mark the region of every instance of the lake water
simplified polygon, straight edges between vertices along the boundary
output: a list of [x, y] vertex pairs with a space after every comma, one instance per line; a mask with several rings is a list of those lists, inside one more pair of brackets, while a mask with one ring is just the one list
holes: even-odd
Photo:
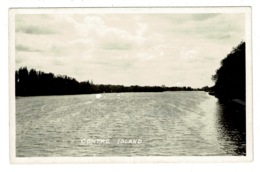
[[206, 92], [196, 91], [192, 92], [173, 92], [151, 93], [113, 93], [97, 95], [96, 94], [82, 95], [60, 96], [21, 97], [16, 99], [16, 157], [68, 156], [73, 157], [94, 156], [195, 156], [199, 155], [204, 156], [246, 155], [244, 114], [241, 115], [241, 111], [221, 105], [216, 97], [208, 95]]

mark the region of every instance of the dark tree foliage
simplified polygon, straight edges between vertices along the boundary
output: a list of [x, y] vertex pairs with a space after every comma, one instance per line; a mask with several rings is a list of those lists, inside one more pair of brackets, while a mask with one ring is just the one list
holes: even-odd
[[29, 72], [25, 66], [17, 71], [16, 70], [16, 75], [15, 79], [16, 85], [16, 96], [24, 96], [45, 95], [54, 95], [77, 94], [90, 93], [92, 92], [91, 88], [91, 84], [89, 81], [83, 82], [80, 83], [73, 78], [66, 76], [60, 76], [62, 75], [55, 76], [54, 74], [50, 73], [46, 73], [32, 69]]
[[212, 88], [208, 86], [205, 86], [200, 89], [206, 92], [210, 92]]
[[215, 96], [219, 98], [224, 100], [237, 99], [245, 100], [246, 86], [246, 77], [245, 70], [246, 72], [245, 63], [245, 42], [241, 42], [238, 46], [233, 49], [226, 57], [226, 58], [221, 61], [221, 67], [217, 70], [215, 75], [212, 76], [212, 78], [215, 82], [213, 89]]
[[62, 76], [60, 75], [56, 76], [52, 73], [45, 73], [41, 71], [36, 71], [34, 68], [28, 71], [27, 67], [23, 67], [15, 72], [15, 80], [16, 96], [29, 96], [52, 95], [61, 95], [84, 94], [99, 93], [103, 93], [134, 92], [151, 92], [174, 91], [186, 91], [201, 90], [199, 89], [194, 89], [190, 87], [175, 87], [155, 86], [136, 86], [138, 85], [133, 86], [113, 85], [95, 85], [92, 81], [78, 82], [73, 78], [66, 76]]

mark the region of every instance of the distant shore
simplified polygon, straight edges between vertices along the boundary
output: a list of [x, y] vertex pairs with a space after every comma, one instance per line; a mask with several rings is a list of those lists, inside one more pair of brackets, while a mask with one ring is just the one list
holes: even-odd
[[188, 86], [178, 87], [180, 86], [167, 87], [163, 85], [161, 86], [140, 86], [136, 85], [128, 86], [121, 85], [99, 84], [95, 84], [91, 81], [88, 80], [83, 82], [79, 82], [75, 79], [68, 76], [55, 75], [52, 73], [47, 73], [40, 71], [36, 71], [35, 69], [27, 70], [27, 67], [23, 67], [15, 72], [15, 80], [16, 96], [33, 96], [56, 95], [72, 95], [85, 94], [108, 93], [135, 92], [152, 92], [175, 91], [203, 91], [203, 88], [193, 88]]
[[152, 91], [148, 92], [150, 91], [142, 92], [129, 92], [131, 91], [127, 92], [111, 92], [95, 93], [90, 93], [84, 94], [86, 93], [78, 94], [60, 94], [44, 95], [33, 95], [19, 96], [15, 96], [16, 100], [17, 99], [25, 97], [31, 97], [46, 96], [67, 96], [82, 95], [90, 95], [105, 94], [114, 94], [119, 93], [117, 94], [124, 93], [155, 93], [170, 92], [188, 92], [197, 91], [201, 91], [205, 92], [202, 90], [197, 90], [187, 91], [183, 90], [180, 90], [176, 91], [154, 91], [154, 92]]

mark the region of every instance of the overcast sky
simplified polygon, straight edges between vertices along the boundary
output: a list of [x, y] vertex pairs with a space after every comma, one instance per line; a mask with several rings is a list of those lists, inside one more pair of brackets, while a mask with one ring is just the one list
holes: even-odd
[[243, 14], [96, 14], [79, 14], [75, 15], [67, 14], [64, 15], [20, 14], [15, 15], [16, 63], [16, 69], [25, 66], [46, 72], [70, 76], [75, 78], [79, 81], [92, 80], [96, 84], [144, 85], [188, 86], [197, 87], [201, 87], [207, 85], [212, 86], [213, 84], [211, 77], [220, 65], [220, 61], [236, 46], [244, 39], [245, 31], [245, 20]]

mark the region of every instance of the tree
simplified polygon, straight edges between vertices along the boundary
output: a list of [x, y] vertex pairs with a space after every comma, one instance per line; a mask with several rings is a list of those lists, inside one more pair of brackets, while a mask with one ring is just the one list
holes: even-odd
[[245, 42], [241, 42], [237, 47], [233, 48], [233, 49], [221, 62], [221, 67], [217, 70], [215, 75], [212, 76], [213, 81], [215, 81], [215, 85], [213, 87], [213, 92], [214, 90], [216, 96], [221, 99], [236, 99], [234, 98], [245, 100], [246, 86], [246, 78], [245, 69], [246, 71], [245, 62], [245, 50], [246, 46]]

